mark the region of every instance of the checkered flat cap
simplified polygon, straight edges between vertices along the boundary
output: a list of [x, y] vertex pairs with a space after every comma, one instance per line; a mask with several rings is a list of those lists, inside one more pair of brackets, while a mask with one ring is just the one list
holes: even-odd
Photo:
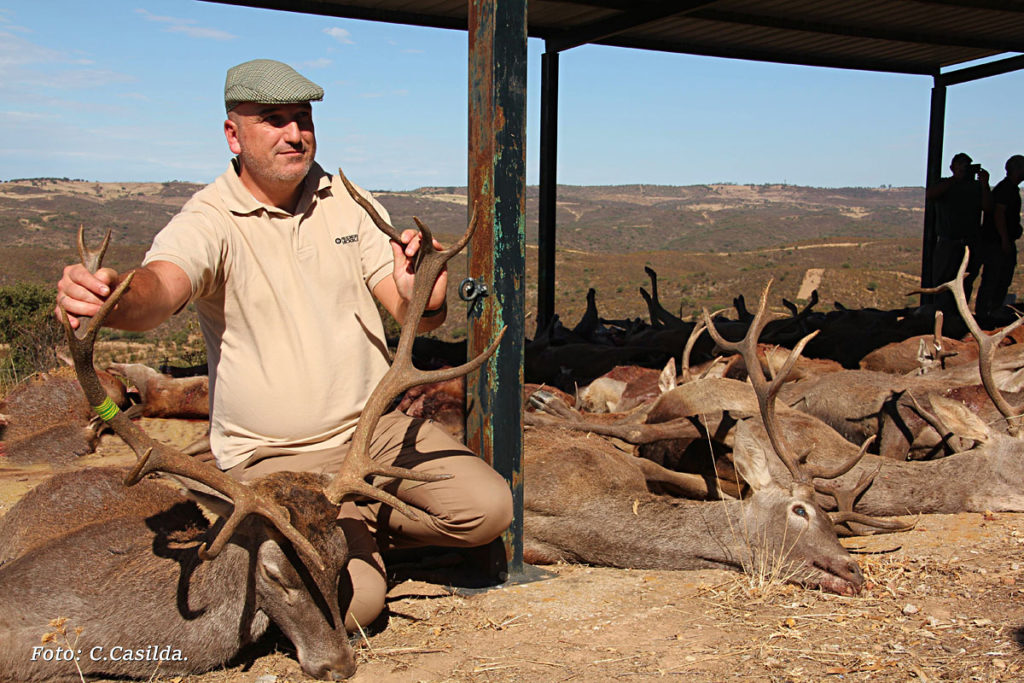
[[288, 65], [274, 60], [256, 59], [232, 67], [227, 71], [224, 94], [226, 111], [230, 111], [240, 103], [249, 102], [272, 104], [280, 104], [319, 101], [323, 99], [324, 92], [322, 88], [301, 75]]

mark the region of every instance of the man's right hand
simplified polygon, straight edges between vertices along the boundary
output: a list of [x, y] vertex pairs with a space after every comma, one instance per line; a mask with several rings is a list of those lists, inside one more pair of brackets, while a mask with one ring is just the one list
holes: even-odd
[[57, 319], [61, 320], [61, 306], [67, 311], [70, 324], [73, 329], [77, 329], [80, 323], [78, 316], [94, 316], [118, 282], [119, 273], [111, 268], [101, 268], [95, 273], [90, 273], [82, 264], [78, 263], [64, 267], [63, 275], [57, 285], [57, 297], [54, 312]]

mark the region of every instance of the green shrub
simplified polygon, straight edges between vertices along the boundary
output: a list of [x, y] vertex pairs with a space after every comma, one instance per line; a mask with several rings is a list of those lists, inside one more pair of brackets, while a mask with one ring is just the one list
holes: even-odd
[[52, 314], [56, 293], [52, 288], [25, 283], [0, 287], [0, 343], [9, 344], [9, 364], [15, 374], [24, 375], [50, 370], [57, 366], [56, 348], [63, 345], [64, 331]]

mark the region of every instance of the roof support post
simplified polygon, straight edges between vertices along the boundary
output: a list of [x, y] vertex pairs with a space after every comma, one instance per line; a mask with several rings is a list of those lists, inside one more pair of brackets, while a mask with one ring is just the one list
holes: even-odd
[[[945, 112], [946, 102], [946, 86], [936, 76], [931, 95], [926, 177], [926, 188], [930, 187], [941, 178]], [[922, 287], [934, 287], [932, 262], [936, 238], [935, 227], [935, 211], [934, 202], [926, 200], [925, 204], [922, 252], [921, 283]], [[930, 295], [922, 295], [921, 303], [928, 303], [934, 298]]]
[[538, 251], [537, 334], [551, 323], [554, 315], [555, 299], [556, 242], [557, 164], [558, 87], [559, 57], [558, 51], [547, 51], [541, 56], [542, 66], [540, 135]]
[[468, 247], [469, 274], [487, 288], [487, 295], [469, 303], [468, 356], [480, 354], [504, 325], [509, 326], [503, 340], [485, 368], [467, 377], [466, 392], [467, 408], [466, 443], [506, 478], [512, 488], [515, 519], [502, 538], [504, 553], [495, 548], [490, 559], [490, 575], [501, 582], [523, 570], [522, 386], [523, 370], [525, 247], [525, 162], [527, 45], [526, 0], [469, 0], [468, 16], [469, 64], [469, 211], [477, 213], [478, 228]]

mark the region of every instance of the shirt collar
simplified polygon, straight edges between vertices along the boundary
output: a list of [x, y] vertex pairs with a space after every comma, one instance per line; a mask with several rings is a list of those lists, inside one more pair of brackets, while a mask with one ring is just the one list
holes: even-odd
[[[262, 210], [276, 214], [288, 214], [280, 208], [261, 202], [255, 198], [242, 182], [239, 175], [239, 163], [236, 156], [231, 161], [227, 170], [215, 182], [228, 211], [240, 215], [250, 214]], [[314, 162], [303, 182], [303, 190], [296, 208], [296, 214], [303, 213], [315, 199], [323, 196], [324, 191], [331, 188], [331, 178], [318, 163]]]

